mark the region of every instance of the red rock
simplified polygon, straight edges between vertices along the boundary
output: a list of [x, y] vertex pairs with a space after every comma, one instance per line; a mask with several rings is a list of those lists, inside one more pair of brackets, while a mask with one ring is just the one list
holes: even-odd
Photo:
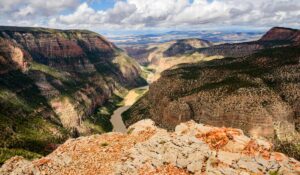
[[286, 28], [280, 27], [274, 27], [265, 34], [260, 40], [261, 41], [282, 41], [299, 42], [300, 40], [300, 31], [295, 29]]

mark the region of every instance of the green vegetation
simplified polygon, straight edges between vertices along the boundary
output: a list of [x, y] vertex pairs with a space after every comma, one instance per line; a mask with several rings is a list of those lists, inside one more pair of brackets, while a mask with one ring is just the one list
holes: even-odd
[[136, 102], [138, 100], [148, 92], [148, 89], [143, 87], [142, 88], [138, 88], [134, 89], [134, 92], [137, 94], [139, 95], [136, 97]]
[[130, 128], [127, 132], [127, 134], [131, 135], [130, 134], [134, 131], [134, 128]]
[[[3, 76], [0, 77], [0, 132], [0, 148], [5, 150], [9, 149], [13, 151], [1, 154], [2, 161], [15, 155], [20, 155], [22, 150], [34, 153], [37, 155], [45, 155], [49, 154], [51, 150], [45, 150], [48, 144], [52, 144], [61, 143], [69, 136], [69, 132], [60, 125], [57, 117], [48, 103], [35, 84], [33, 80], [26, 75], [19, 71], [12, 71]], [[106, 102], [104, 106], [99, 108], [94, 115], [83, 121], [86, 126], [91, 129], [93, 133], [104, 133], [112, 130], [112, 126], [109, 120], [113, 111], [121, 105], [122, 98], [118, 96], [114, 95], [111, 99]], [[62, 80], [66, 80], [61, 72], [44, 65], [38, 64], [34, 64], [29, 73], [34, 73], [34, 71], [38, 71], [44, 73], [48, 79], [49, 83], [58, 78]], [[67, 84], [68, 81], [62, 81], [64, 86], [62, 87], [57, 87], [61, 93], [60, 97], [69, 96], [73, 99], [73, 93], [77, 91], [81, 86], [77, 83], [77, 85]], [[24, 155], [26, 156], [30, 158], [29, 155]], [[55, 135], [56, 132], [59, 135]]]
[[182, 97], [191, 95], [197, 93], [201, 91], [207, 91], [219, 88], [221, 88], [225, 90], [229, 93], [231, 93], [241, 88], [254, 87], [259, 87], [260, 85], [249, 80], [242, 79], [237, 76], [231, 76], [233, 77], [228, 77], [220, 81], [216, 82], [205, 83], [204, 85], [190, 89], [189, 90], [178, 93], [174, 93], [170, 94], [170, 97], [174, 100]]
[[[20, 47], [26, 51], [29, 55], [25, 55], [25, 59], [28, 61], [29, 69], [24, 72], [16, 68], [14, 64], [10, 64], [10, 60], [4, 57], [6, 50], [0, 56], [4, 61], [0, 66], [3, 70], [0, 79], [0, 149], [3, 150], [0, 156], [2, 162], [6, 159], [14, 155], [23, 155], [27, 158], [32, 158], [35, 156], [30, 157], [30, 153], [41, 155], [47, 155], [51, 150], [48, 150], [50, 145], [62, 143], [69, 137], [78, 137], [80, 131], [77, 127], [84, 127], [85, 134], [102, 133], [107, 132], [112, 130], [112, 125], [110, 121], [110, 117], [115, 109], [121, 105], [122, 98], [116, 95], [106, 102], [104, 106], [100, 107], [94, 111], [91, 111], [99, 101], [110, 98], [110, 91], [119, 91], [120, 94], [124, 94], [129, 88], [138, 86], [147, 82], [141, 77], [132, 77], [132, 73], [127, 71], [139, 71], [139, 65], [118, 49], [113, 46], [100, 35], [86, 30], [60, 30], [41, 28], [17, 27], [1, 27], [0, 39], [4, 37], [10, 36], [12, 40], [23, 34], [29, 34], [33, 36], [32, 41], [45, 41], [51, 37], [61, 41], [57, 44], [64, 45], [64, 39], [68, 39], [75, 44], [79, 44], [84, 52], [83, 56], [75, 56], [71, 53], [65, 53], [60, 55], [45, 53], [40, 53], [44, 47], [52, 47], [51, 43], [44, 43], [40, 51], [35, 50], [33, 45], [28, 45], [19, 42]], [[74, 120], [78, 120], [77, 116], [83, 117], [83, 126], [81, 124], [71, 128], [64, 128], [64, 124], [68, 110], [73, 114], [70, 118], [74, 116]], [[88, 41], [91, 36], [99, 39], [99, 42]], [[69, 100], [64, 103], [60, 103], [64, 98]], [[91, 113], [95, 114], [91, 116], [85, 116]], [[73, 49], [63, 47], [60, 49]], [[8, 154], [4, 154], [5, 150]]]
[[100, 144], [102, 145], [100, 146], [105, 147], [109, 145], [109, 144], [105, 142]]
[[113, 127], [110, 121], [111, 116], [116, 109], [122, 105], [123, 98], [119, 97], [121, 96], [113, 95], [111, 99], [109, 100], [102, 106], [97, 109], [95, 114], [88, 118], [85, 122], [85, 124], [91, 128], [95, 133], [103, 133], [112, 131]]
[[56, 143], [60, 143], [66, 138], [59, 136], [54, 135], [52, 130], [58, 130], [56, 131], [66, 137], [67, 133], [64, 129], [58, 127], [42, 118], [37, 116], [19, 116], [8, 117], [0, 114], [0, 126], [1, 136], [0, 147], [7, 148], [15, 148], [28, 150], [32, 152], [35, 152], [40, 154], [45, 155], [49, 153], [49, 151], [45, 150], [45, 147], [50, 144]]
[[[226, 88], [228, 92], [232, 92], [240, 88], [251, 87], [257, 87], [261, 86], [254, 81], [255, 77], [261, 79], [269, 88], [273, 89], [277, 83], [279, 83], [264, 77], [266, 74], [268, 78], [272, 72], [283, 65], [296, 64], [299, 62], [300, 49], [296, 47], [288, 47], [278, 49], [280, 48], [269, 49], [263, 50], [246, 58], [225, 58], [221, 60], [215, 60], [203, 63], [197, 64], [185, 65], [173, 70], [167, 71], [162, 75], [165, 77], [176, 78], [173, 76], [178, 76], [184, 80], [189, 81], [197, 80], [201, 79], [206, 76], [206, 72], [210, 71], [225, 72], [230, 72], [229, 76], [225, 74], [215, 75], [215, 78], [211, 77], [206, 78], [212, 80], [201, 86], [192, 88], [185, 88], [185, 91], [171, 94], [172, 98], [176, 99], [180, 97], [189, 95], [205, 90], [211, 90], [217, 88]], [[248, 77], [247, 79], [241, 79], [240, 76], [241, 75]]]
[[148, 78], [149, 74], [151, 74], [155, 73], [155, 70], [150, 68], [146, 66], [142, 66], [141, 69], [142, 67], [141, 76], [142, 78], [146, 80]]
[[43, 64], [35, 63], [37, 62], [32, 62], [30, 66], [30, 68], [31, 70], [40, 71], [44, 73], [52, 76], [53, 77], [62, 81], [66, 81], [67, 80], [66, 77], [65, 73], [62, 72]]
[[270, 170], [269, 175], [279, 175], [278, 171], [271, 171]]
[[4, 162], [12, 157], [17, 156], [21, 156], [25, 158], [30, 160], [42, 157], [42, 155], [32, 152], [22, 149], [12, 149], [4, 148], [0, 148], [0, 165], [4, 163]]
[[133, 91], [136, 91], [134, 92], [140, 95], [144, 94], [146, 90], [147, 91], [148, 90], [141, 88], [137, 88]]
[[300, 160], [300, 142], [298, 141], [299, 142], [295, 141], [294, 142], [286, 141], [281, 141], [277, 139], [275, 141], [274, 147], [275, 145], [275, 150], [279, 152], [285, 153], [285, 154], [298, 160]]
[[126, 126], [127, 123], [132, 123], [132, 121], [138, 121], [144, 119], [145, 119], [150, 116], [149, 107], [149, 105], [143, 103], [143, 98], [140, 98], [135, 104], [126, 111], [121, 114], [123, 122], [124, 122]]
[[[187, 70], [183, 68], [180, 68], [176, 69], [179, 73], [180, 71], [180, 74], [181, 78], [189, 80], [198, 79], [200, 75], [199, 67], [197, 66], [189, 66]], [[170, 72], [168, 73], [166, 73], [165, 76], [173, 76], [174, 74]]]
[[20, 150], [23, 150], [25, 157], [27, 156], [25, 150], [29, 152], [36, 153], [40, 155], [45, 155], [49, 154], [51, 150], [45, 150], [47, 145], [55, 143], [62, 143], [66, 138], [61, 137], [53, 135], [52, 130], [56, 130], [63, 135], [67, 135], [66, 131], [46, 121], [40, 117], [34, 116], [12, 116], [8, 117], [6, 116], [0, 115], [0, 129], [1, 133], [0, 150], [5, 150], [10, 147], [11, 152], [2, 152], [0, 156], [4, 162], [5, 158], [13, 156], [13, 154], [18, 155], [22, 153]]
[[154, 73], [155, 71], [155, 69], [147, 67], [148, 66], [144, 66], [142, 67], [145, 71]]
[[[12, 71], [0, 77], [0, 106], [1, 104], [0, 113], [0, 149], [5, 150], [10, 149], [11, 151], [6, 154], [2, 153], [3, 162], [5, 158], [13, 156], [14, 152], [17, 155], [23, 153], [19, 150], [24, 150], [25, 155], [25, 150], [43, 155], [50, 153], [44, 148], [49, 144], [62, 142], [67, 135], [67, 131], [55, 123], [57, 119], [47, 101], [41, 94], [41, 93], [33, 81], [20, 71]], [[54, 131], [55, 131], [62, 136], [54, 136]]]
[[[299, 84], [299, 65], [300, 47], [294, 47], [275, 48], [262, 50], [257, 53], [245, 57], [231, 58], [227, 58], [199, 63], [183, 64], [172, 69], [164, 71], [161, 78], [152, 88], [159, 92], [151, 92], [151, 98], [146, 96], [138, 101], [130, 108], [122, 114], [123, 120], [129, 125], [139, 120], [150, 117], [154, 119], [163, 116], [162, 112], [158, 110], [157, 104], [161, 104], [160, 98], [165, 98], [169, 101], [175, 100], [187, 102], [192, 108], [192, 112], [199, 110], [197, 102], [203, 98], [210, 99], [214, 103], [216, 99], [222, 101], [224, 99], [230, 101], [231, 95], [234, 97], [245, 93], [254, 94], [264, 92], [274, 94], [292, 108], [296, 114], [292, 117], [297, 117]], [[300, 160], [300, 142], [298, 141], [289, 142], [277, 141], [275, 145], [276, 151], [282, 152], [290, 156]], [[275, 99], [265, 100], [266, 97], [262, 97], [263, 101], [257, 102], [254, 106], [256, 105], [269, 110], [270, 104], [277, 101]], [[228, 105], [229, 109], [233, 106]], [[166, 106], [169, 102], [164, 103]], [[298, 122], [295, 127], [299, 126]], [[271, 173], [276, 175], [276, 172]]]
[[[10, 72], [0, 77], [0, 87], [1, 91], [4, 91], [19, 92], [21, 88], [22, 92], [15, 95], [19, 96], [18, 97], [26, 102], [26, 105], [30, 106], [31, 108], [35, 108], [43, 105], [47, 106], [47, 100], [42, 96], [40, 91], [36, 85], [35, 85], [34, 81], [20, 71], [10, 71]], [[10, 100], [8, 99], [3, 99], [6, 100]]]

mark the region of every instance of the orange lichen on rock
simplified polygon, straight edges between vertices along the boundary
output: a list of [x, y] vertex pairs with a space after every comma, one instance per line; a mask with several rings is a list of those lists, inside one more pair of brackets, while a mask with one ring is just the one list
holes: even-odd
[[269, 160], [271, 155], [270, 156], [270, 152], [266, 150], [265, 150], [261, 152], [262, 157], [267, 160]]
[[203, 134], [197, 134], [196, 137], [202, 140], [208, 144], [211, 148], [216, 149], [220, 149], [226, 145], [229, 141], [230, 140], [232, 140], [234, 135], [239, 135], [241, 134], [239, 130], [234, 129], [230, 128], [218, 128]]
[[243, 174], [269, 174], [273, 172], [278, 172], [278, 174], [300, 174], [300, 163], [294, 159], [288, 157], [283, 154], [270, 151], [270, 144], [266, 141], [255, 139], [251, 139], [243, 134], [240, 130], [228, 128], [218, 128], [195, 123], [191, 122], [187, 125], [184, 123], [173, 133], [157, 128], [151, 120], [143, 120], [131, 126], [129, 134], [115, 133], [110, 133], [85, 137], [80, 137], [76, 139], [71, 139], [60, 146], [51, 154], [38, 160], [30, 161], [20, 157], [10, 158], [0, 169], [0, 175], [22, 174], [27, 175], [44, 175], [48, 174], [63, 175], [111, 175], [115, 174], [130, 175], [174, 175], [205, 174], [222, 174], [226, 175]]
[[250, 155], [254, 155], [259, 150], [259, 146], [258, 145], [255, 141], [256, 140], [250, 140], [252, 141], [248, 142], [247, 146], [245, 147], [243, 152]]
[[255, 141], [257, 140], [251, 139], [246, 146], [242, 152], [243, 153], [248, 155], [252, 155], [252, 156], [256, 154], [258, 154], [262, 155], [263, 158], [268, 160], [269, 158], [270, 160], [270, 150], [260, 145]]
[[121, 158], [124, 152], [132, 147], [137, 143], [142, 142], [146, 140], [155, 133], [152, 131], [143, 131], [143, 134], [137, 135], [111, 134], [96, 135], [91, 137], [74, 139], [68, 141], [57, 149], [51, 154], [46, 158], [40, 159], [32, 163], [39, 169], [39, 170], [45, 174], [66, 174], [70, 175], [85, 174], [110, 174], [114, 171], [114, 167], [110, 166], [121, 160]]
[[274, 155], [274, 159], [277, 161], [283, 161], [285, 157], [282, 153], [275, 152], [273, 155]]
[[49, 163], [51, 160], [47, 158], [43, 158], [41, 159], [37, 160], [39, 161], [34, 162], [34, 165], [39, 166]]

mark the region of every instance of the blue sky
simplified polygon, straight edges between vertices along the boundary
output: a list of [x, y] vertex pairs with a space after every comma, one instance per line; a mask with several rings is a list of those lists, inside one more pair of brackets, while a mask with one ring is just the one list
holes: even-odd
[[[105, 10], [111, 8], [113, 8], [115, 3], [117, 3], [113, 0], [93, 0], [95, 1], [91, 1], [88, 3], [92, 6], [91, 7], [97, 10]], [[82, 0], [81, 2], [86, 2]]]
[[141, 33], [180, 30], [226, 30], [230, 29], [235, 30], [265, 30], [274, 26], [279, 26], [295, 28], [300, 28], [300, 5], [299, 0], [46, 0], [0, 0], [0, 25], [25, 26], [36, 26], [67, 29], [89, 29], [94, 31], [112, 33]]

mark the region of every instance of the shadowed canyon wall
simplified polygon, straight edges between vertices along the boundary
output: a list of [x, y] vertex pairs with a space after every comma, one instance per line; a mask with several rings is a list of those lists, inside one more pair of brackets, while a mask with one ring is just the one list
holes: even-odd
[[96, 108], [104, 104], [114, 93], [121, 94], [127, 91], [127, 89], [145, 84], [145, 80], [140, 75], [141, 71], [138, 63], [133, 60], [113, 44], [100, 35], [91, 31], [79, 30], [60, 30], [40, 28], [4, 27], [0, 27], [0, 136], [0, 147], [17, 148], [22, 148], [34, 151], [43, 152], [45, 145], [63, 140], [70, 135], [76, 136], [94, 133], [101, 133], [106, 131], [102, 120], [110, 120], [100, 118], [92, 117]]

